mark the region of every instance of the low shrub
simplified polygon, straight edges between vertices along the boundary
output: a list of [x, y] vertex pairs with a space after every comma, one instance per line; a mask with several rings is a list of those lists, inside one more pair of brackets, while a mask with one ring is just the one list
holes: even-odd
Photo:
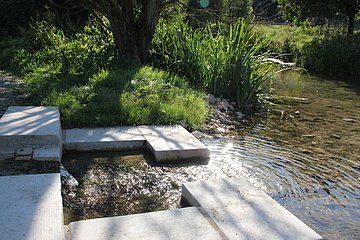
[[159, 23], [156, 32], [153, 43], [154, 46], [151, 52], [152, 61], [155, 65], [183, 76], [187, 79], [191, 86], [204, 91], [210, 92], [217, 96], [222, 96], [238, 101], [239, 106], [243, 106], [249, 103], [256, 102], [258, 94], [262, 91], [263, 84], [269, 77], [269, 73], [271, 66], [267, 64], [266, 59], [268, 53], [263, 51], [269, 42], [270, 38], [262, 38], [256, 37], [244, 20], [240, 20], [233, 24], [227, 25], [220, 23], [213, 24], [209, 23], [206, 27], [202, 28], [193, 29], [185, 22], [179, 18], [168, 22], [163, 21]]
[[302, 55], [300, 59], [300, 64], [310, 71], [320, 74], [332, 77], [339, 77], [348, 79], [352, 79], [352, 81], [360, 83], [360, 33], [352, 35], [344, 35], [330, 36], [323, 38], [316, 37], [314, 40], [305, 45], [302, 51]]

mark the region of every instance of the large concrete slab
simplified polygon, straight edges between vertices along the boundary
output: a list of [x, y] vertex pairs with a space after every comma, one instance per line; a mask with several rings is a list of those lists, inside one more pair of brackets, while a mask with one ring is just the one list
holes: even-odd
[[59, 240], [63, 239], [63, 223], [61, 190], [60, 174], [43, 174], [15, 176], [6, 176], [0, 177], [0, 239], [13, 240], [35, 240], [33, 239]]
[[145, 239], [150, 240], [166, 240], [170, 239], [174, 240], [195, 239], [204, 239], [208, 240], [219, 239], [224, 239], [219, 232], [215, 230], [196, 208], [185, 208], [183, 209], [148, 213], [116, 217], [79, 221], [69, 224], [69, 239], [76, 240], [93, 240], [132, 239], [141, 240]]
[[193, 158], [200, 158], [204, 159], [209, 157], [209, 152], [208, 148], [185, 129], [180, 126], [177, 125], [173, 126], [139, 126], [138, 128], [145, 138], [147, 142], [146, 144], [148, 148], [152, 151], [155, 156], [156, 160], [160, 161], [175, 160]]
[[189, 183], [184, 184], [182, 188], [182, 196], [190, 205], [202, 207], [229, 239], [279, 239], [284, 240], [321, 239], [321, 236], [314, 231], [261, 190], [245, 180], [235, 179], [224, 179]]
[[54, 107], [44, 107], [22, 106], [15, 106], [7, 108], [7, 110], [0, 120], [0, 160], [10, 156], [14, 156], [17, 149], [31, 147], [35, 148], [38, 147], [59, 147], [61, 152], [61, 142], [62, 144], [61, 129], [60, 116], [58, 108]]
[[73, 129], [64, 130], [64, 135], [63, 133], [64, 141], [64, 150], [75, 151], [85, 151], [108, 150], [117, 150], [134, 149], [141, 148], [145, 146], [145, 139], [136, 127], [116, 127], [114, 128], [95, 128]]

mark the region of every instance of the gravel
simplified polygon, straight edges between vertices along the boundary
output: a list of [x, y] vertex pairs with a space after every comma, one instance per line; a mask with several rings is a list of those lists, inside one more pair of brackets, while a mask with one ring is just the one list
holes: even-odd
[[21, 105], [23, 102], [25, 97], [24, 92], [24, 85], [20, 79], [6, 72], [2, 71], [0, 71], [0, 117], [3, 115], [7, 108], [7, 107], [15, 105]]

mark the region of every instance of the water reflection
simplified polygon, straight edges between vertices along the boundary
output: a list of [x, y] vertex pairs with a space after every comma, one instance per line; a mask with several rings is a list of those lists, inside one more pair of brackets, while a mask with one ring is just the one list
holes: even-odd
[[250, 122], [238, 129], [238, 133], [230, 138], [217, 139], [208, 138], [204, 140], [211, 150], [211, 158], [207, 165], [190, 164], [186, 165], [155, 165], [148, 152], [115, 153], [102, 153], [97, 155], [79, 154], [65, 157], [63, 163], [73, 175], [79, 178], [80, 189], [70, 194], [71, 198], [64, 198], [68, 218], [66, 221], [88, 218], [176, 208], [179, 204], [180, 187], [183, 182], [227, 177], [234, 178], [245, 178], [266, 192], [323, 236], [330, 239], [359, 239], [360, 199], [360, 96], [357, 90], [349, 88], [346, 83], [313, 78], [295, 73], [284, 73], [273, 83], [275, 95], [285, 96], [274, 101], [269, 110], [246, 119]]

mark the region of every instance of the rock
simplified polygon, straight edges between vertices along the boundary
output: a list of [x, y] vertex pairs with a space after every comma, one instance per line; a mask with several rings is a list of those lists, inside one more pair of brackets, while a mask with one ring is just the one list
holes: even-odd
[[60, 171], [61, 181], [63, 185], [68, 187], [70, 188], [74, 188], [78, 186], [78, 182], [68, 171], [61, 163], [60, 167]]
[[179, 121], [176, 123], [184, 128], [187, 128], [188, 126], [185, 121], [181, 120], [183, 121]]
[[243, 113], [239, 112], [235, 112], [236, 115], [238, 119], [242, 119], [245, 115]]
[[228, 109], [228, 105], [227, 107], [228, 102], [227, 104], [222, 101], [218, 103], [220, 104], [217, 105], [217, 107], [219, 110], [223, 110], [227, 111]]
[[207, 96], [207, 100], [209, 104], [213, 105], [217, 103], [219, 100], [218, 98], [215, 98], [215, 96], [211, 94], [208, 94]]
[[227, 129], [230, 131], [236, 131], [236, 130], [235, 126], [231, 126]]
[[343, 118], [342, 120], [346, 122], [355, 123], [356, 122], [355, 119], [351, 118]]
[[221, 101], [224, 106], [228, 108], [230, 107], [229, 101], [226, 99], [224, 99]]
[[209, 129], [209, 133], [212, 134], [221, 134], [225, 133], [225, 129], [220, 127], [213, 127]]
[[307, 135], [302, 135], [303, 138], [313, 138], [316, 136], [312, 134], [305, 134]]
[[191, 134], [198, 139], [202, 139], [206, 137], [205, 134], [201, 133], [203, 132], [197, 131], [193, 131]]
[[295, 111], [294, 114], [295, 117], [299, 117], [300, 115], [300, 111]]
[[332, 134], [331, 137], [338, 139], [339, 139], [341, 138], [342, 137], [336, 134]]
[[223, 117], [220, 117], [219, 119], [221, 123], [228, 125], [232, 124], [231, 123], [231, 121]]

